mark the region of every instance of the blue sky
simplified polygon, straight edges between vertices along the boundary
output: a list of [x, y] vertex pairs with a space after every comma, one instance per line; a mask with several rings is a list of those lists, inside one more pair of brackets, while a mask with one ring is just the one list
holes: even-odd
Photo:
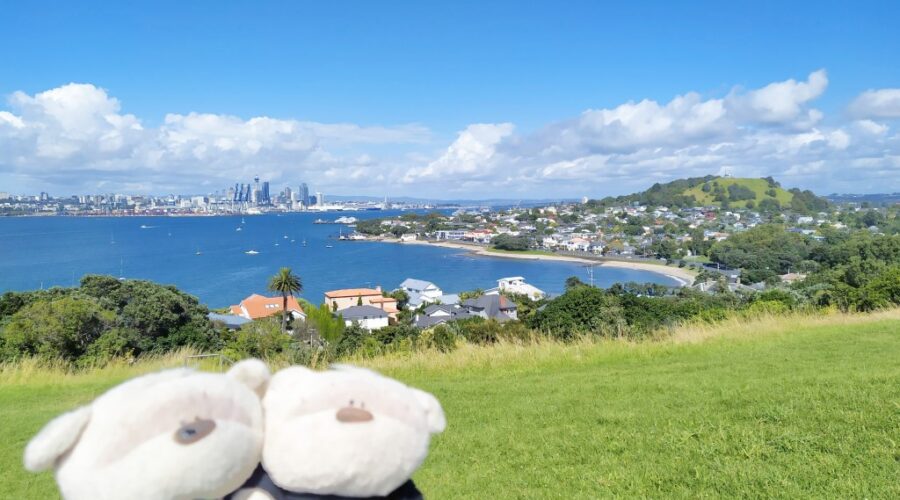
[[[34, 2], [3, 5], [0, 60], [0, 110], [11, 117], [1, 129], [0, 192], [51, 189], [182, 191], [200, 192], [220, 188], [256, 171], [279, 185], [308, 181], [334, 193], [441, 195], [445, 177], [456, 179], [454, 196], [603, 195], [641, 187], [648, 182], [737, 166], [740, 173], [784, 176], [787, 183], [829, 192], [899, 190], [900, 165], [896, 123], [900, 110], [872, 111], [899, 105], [892, 91], [900, 87], [900, 5], [896, 2], [473, 2], [167, 2]], [[744, 95], [743, 103], [726, 102], [728, 120], [700, 133], [659, 129], [674, 120], [677, 126], [695, 114], [646, 108], [647, 119], [616, 131], [619, 117], [634, 115], [627, 103], [654, 102], [661, 108], [692, 92], [700, 104]], [[828, 80], [806, 97], [796, 96], [786, 113], [762, 115], [754, 91], [781, 82], [805, 82], [820, 69]], [[840, 146], [840, 162], [862, 161], [856, 174], [830, 179], [839, 167], [825, 143]], [[786, 157], [771, 141], [792, 141], [810, 145]], [[64, 112], [82, 114], [61, 118], [46, 102], [74, 101]], [[248, 123], [257, 116], [273, 120], [264, 133]], [[709, 156], [724, 144], [735, 145], [730, 154]], [[884, 91], [861, 103], [856, 101], [867, 90]], [[727, 127], [726, 137], [711, 133]], [[65, 132], [74, 123], [79, 134]]]

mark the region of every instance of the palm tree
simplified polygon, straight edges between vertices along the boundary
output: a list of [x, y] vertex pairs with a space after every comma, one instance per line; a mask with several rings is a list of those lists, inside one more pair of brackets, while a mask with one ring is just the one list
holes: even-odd
[[271, 277], [267, 288], [272, 291], [281, 293], [283, 298], [283, 307], [282, 330], [283, 334], [286, 331], [288, 314], [288, 297], [303, 290], [301, 278], [293, 273], [291, 269], [287, 267], [282, 267], [277, 274]]

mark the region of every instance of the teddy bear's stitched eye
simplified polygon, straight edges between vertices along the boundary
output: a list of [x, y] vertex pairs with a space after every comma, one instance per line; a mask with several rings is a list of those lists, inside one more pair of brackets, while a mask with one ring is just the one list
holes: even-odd
[[174, 433], [174, 439], [177, 443], [186, 445], [195, 443], [213, 432], [216, 426], [215, 421], [211, 420], [197, 418], [192, 422], [184, 424]]

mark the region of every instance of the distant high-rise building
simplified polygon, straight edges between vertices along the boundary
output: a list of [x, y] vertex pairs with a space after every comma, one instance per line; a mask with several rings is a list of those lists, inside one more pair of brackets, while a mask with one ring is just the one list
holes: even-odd
[[324, 205], [325, 203], [325, 199], [324, 195], [320, 192], [316, 192], [316, 204], [319, 205]]
[[266, 181], [262, 183], [262, 187], [260, 195], [261, 200], [258, 200], [259, 203], [267, 205], [271, 203], [269, 188], [269, 183], [270, 182]]
[[310, 204], [310, 200], [309, 189], [306, 183], [301, 183], [299, 189], [299, 201], [304, 207], [308, 207]]

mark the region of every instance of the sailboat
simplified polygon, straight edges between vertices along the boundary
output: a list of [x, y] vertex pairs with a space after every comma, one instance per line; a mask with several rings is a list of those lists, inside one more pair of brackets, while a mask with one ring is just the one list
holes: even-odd
[[302, 246], [305, 246], [303, 247], [307, 246], [307, 243], [305, 239], [302, 242]]
[[201, 255], [201, 251], [199, 246], [198, 245], [197, 252], [196, 250], [195, 255]]

